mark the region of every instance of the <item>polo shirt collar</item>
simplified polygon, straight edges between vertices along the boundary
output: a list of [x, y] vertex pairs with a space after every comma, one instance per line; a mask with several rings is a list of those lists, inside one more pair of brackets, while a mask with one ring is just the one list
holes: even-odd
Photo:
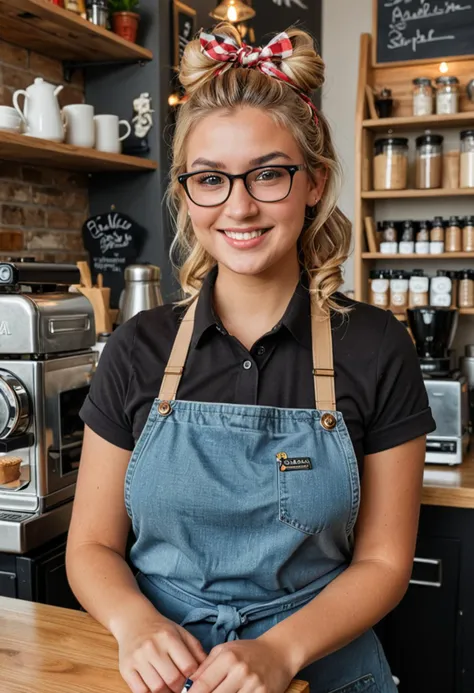
[[[308, 349], [312, 349], [310, 311], [310, 298], [306, 273], [302, 272], [299, 282], [275, 333], [282, 327], [286, 328], [298, 342]], [[191, 348], [198, 347], [205, 335], [211, 330], [215, 332], [217, 330], [226, 335], [226, 331], [213, 307], [213, 289], [217, 276], [217, 265], [208, 272], [205, 278], [200, 291], [196, 308], [195, 319]]]

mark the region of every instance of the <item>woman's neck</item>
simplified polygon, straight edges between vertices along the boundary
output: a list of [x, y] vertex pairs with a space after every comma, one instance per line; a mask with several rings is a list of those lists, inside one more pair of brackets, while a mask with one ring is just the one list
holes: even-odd
[[242, 275], [231, 271], [220, 265], [213, 293], [214, 307], [227, 331], [234, 336], [248, 349], [262, 336], [268, 332], [276, 325], [283, 315], [299, 281], [300, 269], [296, 256], [294, 262], [287, 262], [284, 272], [279, 268], [274, 268], [259, 275]]

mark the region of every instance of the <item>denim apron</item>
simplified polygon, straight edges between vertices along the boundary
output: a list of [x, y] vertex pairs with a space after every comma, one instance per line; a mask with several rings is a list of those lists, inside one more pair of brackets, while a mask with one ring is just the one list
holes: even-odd
[[[353, 531], [359, 508], [360, 490], [357, 461], [343, 417], [336, 409], [330, 317], [321, 314], [313, 300], [311, 310], [315, 409], [288, 409], [274, 407], [180, 401], [176, 395], [192, 337], [197, 300], [192, 303], [181, 322], [160, 389], [130, 460], [125, 481], [125, 501], [136, 538], [130, 557], [138, 572], [138, 586], [160, 613], [189, 630], [208, 652], [218, 644], [239, 638], [254, 639], [305, 605], [348, 567], [352, 557]], [[372, 629], [345, 647], [307, 667], [297, 675], [310, 683], [311, 693], [392, 693], [396, 690], [385, 656]]]

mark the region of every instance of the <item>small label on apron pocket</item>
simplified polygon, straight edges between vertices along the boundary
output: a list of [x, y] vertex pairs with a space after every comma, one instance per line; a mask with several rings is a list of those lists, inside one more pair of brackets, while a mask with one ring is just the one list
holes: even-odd
[[304, 470], [308, 470], [312, 469], [311, 459], [308, 457], [301, 457], [289, 458], [285, 452], [277, 453], [276, 457], [279, 463], [280, 472], [295, 471]]

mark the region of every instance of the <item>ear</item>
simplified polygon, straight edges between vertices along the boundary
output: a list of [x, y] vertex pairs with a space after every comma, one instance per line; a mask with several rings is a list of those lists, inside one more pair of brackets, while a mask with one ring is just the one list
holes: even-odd
[[327, 179], [327, 173], [326, 169], [318, 168], [316, 172], [314, 180], [308, 178], [308, 190], [307, 199], [306, 203], [308, 207], [314, 207], [319, 201], [323, 195]]

